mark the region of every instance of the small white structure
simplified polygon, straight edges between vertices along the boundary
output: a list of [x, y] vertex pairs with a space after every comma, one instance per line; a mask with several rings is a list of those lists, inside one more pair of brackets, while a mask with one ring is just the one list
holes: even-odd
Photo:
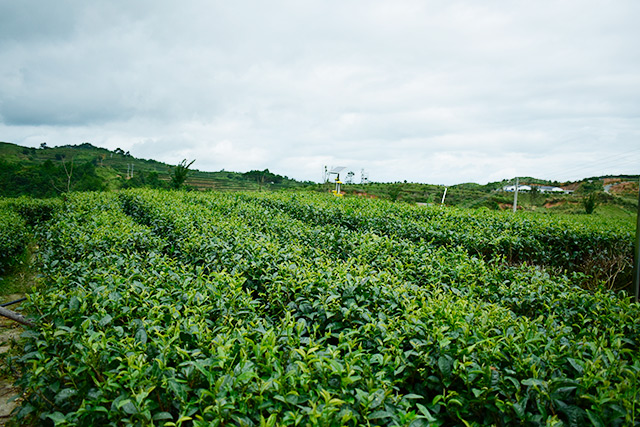
[[566, 191], [565, 190], [559, 187], [547, 186], [538, 186], [538, 190], [542, 193], [563, 193]]
[[[528, 185], [518, 185], [518, 191], [522, 191], [526, 192], [531, 191], [532, 187]], [[503, 187], [503, 191], [508, 192], [515, 192], [516, 190], [516, 186], [514, 185], [509, 185], [511, 186], [507, 186]]]
[[[528, 185], [518, 185], [518, 191], [525, 192], [530, 192], [534, 187], [541, 193], [562, 193], [569, 194], [574, 191], [568, 190], [564, 190], [563, 188], [551, 186], [533, 185], [532, 186]], [[503, 191], [508, 192], [515, 192], [516, 190], [515, 185], [510, 185], [502, 188]]]

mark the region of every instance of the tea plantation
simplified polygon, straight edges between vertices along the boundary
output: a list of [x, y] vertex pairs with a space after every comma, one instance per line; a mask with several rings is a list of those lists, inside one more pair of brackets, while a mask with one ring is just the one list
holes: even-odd
[[379, 426], [572, 425], [621, 426], [640, 425], [640, 306], [608, 289], [623, 286], [629, 275], [634, 231], [630, 224], [597, 222], [588, 217], [548, 217], [422, 207], [301, 193], [188, 193], [129, 189], [118, 193], [75, 193], [34, 221], [46, 208], [28, 208], [28, 203], [5, 201], [0, 212], [0, 255], [9, 257], [35, 232], [40, 278], [23, 311], [37, 326], [27, 328], [14, 354], [5, 360], [25, 394], [16, 421], [36, 425], [272, 426]]

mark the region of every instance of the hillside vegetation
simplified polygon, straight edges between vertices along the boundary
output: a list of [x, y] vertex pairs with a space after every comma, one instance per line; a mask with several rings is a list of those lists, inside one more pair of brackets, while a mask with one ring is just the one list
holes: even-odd
[[[520, 184], [532, 184], [561, 186], [574, 192], [570, 194], [531, 192], [518, 192], [518, 210], [542, 213], [578, 214], [585, 213], [584, 200], [593, 194], [596, 204], [594, 214], [609, 217], [635, 218], [638, 200], [638, 184], [639, 176], [620, 176], [618, 177], [596, 177], [569, 183], [560, 183], [553, 181], [545, 181], [533, 178], [522, 178]], [[437, 205], [441, 204], [446, 187], [437, 185], [414, 183], [392, 183], [342, 184], [342, 191], [348, 196], [384, 199], [401, 202]], [[512, 210], [514, 193], [502, 191], [503, 187], [514, 184], [508, 180], [483, 185], [472, 183], [459, 184], [448, 187], [444, 203], [448, 206], [455, 206], [467, 208], [483, 208], [493, 210]], [[330, 192], [335, 186], [331, 183], [316, 185], [315, 190], [319, 192]]]
[[[163, 189], [171, 187], [171, 177], [174, 166], [152, 160], [138, 159], [119, 149], [113, 151], [93, 146], [89, 143], [49, 148], [45, 146], [38, 148], [23, 147], [8, 143], [0, 143], [0, 196], [14, 197], [24, 195], [39, 197], [50, 197], [71, 191], [95, 191], [142, 187]], [[221, 171], [217, 172], [204, 172], [194, 169], [189, 171], [186, 182], [186, 187], [201, 190], [247, 190], [299, 188], [306, 184], [272, 173], [268, 170], [242, 173]], [[177, 164], [183, 159], [175, 159]]]
[[[164, 189], [172, 187], [172, 175], [177, 167], [152, 160], [138, 159], [119, 149], [113, 151], [92, 146], [88, 143], [49, 148], [44, 145], [40, 148], [30, 148], [7, 143], [0, 143], [0, 196], [13, 197], [24, 195], [39, 197], [51, 197], [72, 191], [95, 191], [140, 188]], [[572, 190], [574, 194], [519, 193], [518, 209], [548, 213], [576, 214], [585, 212], [585, 199], [593, 198], [595, 215], [632, 219], [637, 209], [639, 176], [618, 176], [614, 177], [595, 177], [576, 182], [562, 183], [531, 178], [521, 178], [520, 183], [559, 186]], [[227, 171], [205, 172], [194, 169], [188, 172], [184, 188], [196, 190], [249, 191], [299, 189], [328, 193], [334, 188], [332, 183], [318, 184], [302, 182], [272, 173], [267, 169], [242, 173]], [[407, 203], [438, 204], [442, 201], [444, 186], [403, 182], [391, 183], [372, 183], [365, 184], [345, 184], [341, 187], [347, 196], [377, 198]], [[513, 202], [513, 194], [501, 191], [503, 187], [513, 183], [507, 180], [485, 184], [465, 183], [448, 187], [445, 204], [451, 206], [497, 210], [510, 210]], [[182, 159], [176, 159], [177, 166]]]

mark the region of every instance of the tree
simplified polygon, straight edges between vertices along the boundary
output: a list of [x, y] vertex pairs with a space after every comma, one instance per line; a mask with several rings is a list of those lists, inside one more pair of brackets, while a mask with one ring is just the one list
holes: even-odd
[[583, 198], [582, 202], [584, 207], [587, 214], [592, 214], [595, 209], [597, 205], [597, 193], [593, 192]]
[[183, 159], [177, 166], [173, 168], [173, 173], [171, 177], [171, 181], [173, 188], [178, 189], [182, 186], [187, 177], [189, 171], [189, 167], [195, 162], [195, 159], [191, 161], [191, 162], [187, 164], [187, 160]]
[[159, 175], [157, 171], [150, 171], [147, 176], [145, 183], [145, 184], [151, 188], [162, 188], [163, 186], [163, 182], [159, 179]]
[[396, 184], [390, 184], [388, 188], [388, 192], [390, 199], [395, 203], [398, 199], [402, 190], [402, 185], [398, 183], [394, 183]]
[[66, 186], [66, 192], [70, 192], [71, 186], [71, 181], [73, 173], [74, 161], [73, 156], [71, 159], [70, 167], [68, 168], [65, 162], [65, 155], [63, 154], [60, 159], [62, 163], [66, 177], [67, 177]]
[[538, 203], [541, 194], [538, 186], [534, 185], [531, 188], [529, 195], [530, 201], [534, 206]]

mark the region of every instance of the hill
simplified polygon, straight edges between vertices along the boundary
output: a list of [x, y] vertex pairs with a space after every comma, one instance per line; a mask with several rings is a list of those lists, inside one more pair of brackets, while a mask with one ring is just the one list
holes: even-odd
[[[169, 188], [173, 166], [153, 160], [135, 158], [131, 154], [120, 149], [112, 150], [96, 147], [88, 143], [55, 147], [48, 147], [44, 143], [40, 148], [24, 147], [12, 143], [0, 142], [0, 195], [13, 197], [25, 194], [41, 197], [51, 197], [67, 191], [99, 190], [109, 190], [134, 187]], [[191, 169], [186, 180], [186, 186], [200, 190], [210, 189], [219, 190], [249, 190], [295, 188], [300, 188], [310, 184], [301, 182], [273, 173], [268, 170], [242, 173], [225, 171], [209, 172]]]
[[[24, 195], [51, 197], [68, 191], [105, 190], [142, 187], [153, 188], [170, 188], [173, 166], [153, 160], [135, 158], [121, 149], [110, 150], [87, 144], [47, 147], [44, 143], [40, 148], [24, 147], [15, 144], [0, 142], [0, 196], [14, 197]], [[633, 218], [637, 209], [639, 176], [620, 175], [614, 176], [608, 175], [571, 182], [560, 182], [527, 177], [520, 177], [520, 185], [560, 187], [573, 193], [544, 193], [540, 191], [521, 192], [518, 197], [518, 209], [547, 213], [553, 212], [575, 214], [585, 212], [584, 202], [591, 196], [596, 202], [595, 214], [625, 218]], [[186, 183], [187, 188], [200, 190], [243, 191], [276, 190], [295, 188], [329, 193], [333, 188], [333, 183], [317, 184], [297, 181], [265, 170], [242, 173], [228, 171], [208, 172], [190, 168]], [[344, 184], [341, 189], [348, 196], [379, 198], [409, 203], [440, 204], [446, 187], [429, 184], [404, 182], [392, 183]], [[453, 206], [497, 210], [512, 209], [514, 194], [503, 190], [513, 183], [510, 179], [486, 184], [462, 183], [448, 187], [444, 204]]]
[[[573, 182], [563, 182], [544, 180], [528, 177], [520, 178], [520, 186], [531, 186], [534, 191], [518, 191], [518, 209], [543, 213], [561, 213], [574, 214], [585, 213], [584, 201], [592, 194], [597, 206], [594, 213], [609, 216], [635, 218], [638, 200], [638, 176], [621, 175], [593, 177]], [[394, 201], [423, 204], [441, 204], [446, 187], [438, 185], [403, 182], [391, 183], [343, 184], [341, 188], [345, 195], [352, 196], [387, 199]], [[487, 208], [493, 210], [507, 210], [513, 207], [514, 193], [503, 190], [506, 186], [514, 184], [510, 179], [483, 185], [475, 183], [464, 183], [447, 187], [444, 205], [468, 208]], [[550, 186], [565, 189], [568, 193], [546, 193], [540, 190], [540, 186]], [[326, 183], [315, 186], [316, 191], [325, 192], [332, 190], [334, 184]]]

